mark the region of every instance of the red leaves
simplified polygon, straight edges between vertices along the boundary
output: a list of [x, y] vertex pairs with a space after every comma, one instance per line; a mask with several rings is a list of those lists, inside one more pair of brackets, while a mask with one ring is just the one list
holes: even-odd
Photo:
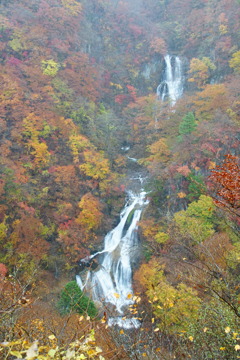
[[181, 166], [177, 168], [177, 172], [186, 177], [191, 173], [191, 171], [187, 165], [182, 165], [184, 166]]
[[27, 213], [31, 215], [35, 215], [36, 210], [32, 207], [30, 207], [24, 202], [20, 202], [19, 201], [18, 206], [22, 209]]
[[6, 275], [8, 271], [7, 267], [2, 263], [0, 263], [0, 280], [4, 278]]
[[213, 183], [214, 189], [214, 193], [216, 194], [216, 198], [214, 198], [216, 204], [222, 207], [226, 207], [232, 211], [239, 217], [240, 199], [240, 169], [239, 158], [235, 156], [228, 154], [225, 160], [221, 166], [217, 166], [216, 170], [212, 171], [212, 176], [211, 174], [210, 179]]
[[120, 94], [116, 96], [115, 97], [115, 103], [117, 103], [121, 105], [122, 103], [123, 105], [123, 103], [128, 97], [128, 96], [124, 94]]
[[16, 66], [21, 64], [22, 62], [22, 61], [12, 56], [7, 59], [7, 63], [10, 65], [16, 65]]

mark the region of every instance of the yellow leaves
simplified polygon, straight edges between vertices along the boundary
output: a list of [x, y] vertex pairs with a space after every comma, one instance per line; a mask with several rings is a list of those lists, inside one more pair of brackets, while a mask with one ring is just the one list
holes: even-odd
[[214, 169], [216, 167], [216, 163], [212, 161], [210, 161], [208, 165], [208, 169]]
[[10, 41], [9, 41], [8, 45], [15, 51], [17, 52], [22, 50], [23, 48], [23, 46], [20, 40], [21, 39], [15, 38], [13, 39]]
[[240, 345], [235, 345], [235, 351], [239, 351], [240, 349]]
[[240, 73], [240, 50], [236, 52], [232, 55], [232, 59], [229, 61], [229, 65], [232, 69], [233, 68], [236, 73]]
[[226, 347], [220, 347], [219, 349], [222, 351], [226, 350]]
[[44, 75], [47, 75], [52, 77], [56, 75], [60, 67], [60, 65], [52, 59], [48, 60], [42, 60], [41, 65], [42, 71]]
[[91, 177], [96, 180], [104, 180], [110, 173], [110, 167], [109, 160], [105, 158], [103, 152], [97, 152], [93, 150], [87, 150], [83, 152], [84, 162], [85, 160], [85, 162], [79, 166], [80, 170], [84, 172], [86, 175]]
[[230, 332], [231, 328], [230, 327], [226, 327], [225, 329], [225, 333], [228, 334]]
[[78, 163], [79, 161], [79, 156], [83, 150], [92, 148], [93, 146], [87, 138], [82, 135], [80, 135], [72, 134], [69, 138], [69, 145], [71, 149], [74, 163]]
[[6, 239], [8, 227], [6, 224], [6, 220], [7, 218], [6, 216], [4, 220], [1, 224], [0, 222], [0, 243], [4, 241]]
[[154, 238], [157, 243], [162, 244], [166, 243], [169, 239], [169, 235], [163, 232], [158, 232], [155, 236], [155, 238]]
[[183, 284], [179, 284], [176, 288], [169, 284], [159, 266], [151, 266], [153, 263], [149, 266], [154, 269], [153, 273], [146, 278], [147, 294], [149, 298], [149, 302], [151, 302], [155, 317], [152, 318], [152, 324], [155, 324], [155, 318], [159, 319], [158, 324], [159, 330], [167, 331], [169, 334], [187, 330], [189, 325], [189, 320], [197, 317], [198, 309], [200, 305], [200, 301], [195, 291]]
[[159, 328], [155, 328], [154, 331], [155, 332], [159, 332], [161, 330]]
[[26, 146], [28, 148], [28, 152], [30, 149], [30, 153], [34, 158], [34, 162], [37, 167], [43, 167], [47, 165], [50, 159], [50, 153], [49, 153], [47, 144], [45, 142], [41, 142], [40, 143], [39, 138], [41, 135], [41, 130], [43, 130], [46, 125], [46, 124], [43, 123], [42, 119], [41, 119], [33, 113], [30, 113], [23, 121], [23, 126], [24, 128], [23, 135], [28, 137], [29, 139]]
[[57, 349], [50, 349], [48, 352], [48, 356], [50, 356], [50, 358], [54, 358], [57, 351]]
[[206, 326], [203, 330], [203, 332], [207, 332], [208, 328]]
[[10, 351], [9, 353], [14, 356], [15, 356], [20, 359], [22, 359], [22, 353], [18, 351]]
[[92, 357], [98, 354], [97, 353], [94, 349], [89, 349], [87, 352], [88, 356]]
[[51, 340], [55, 340], [56, 339], [55, 335], [51, 334], [51, 335], [47, 337]]
[[116, 88], [117, 89], [121, 90], [122, 89], [124, 88], [119, 84], [114, 83], [110, 82], [109, 85]]
[[127, 299], [131, 299], [132, 298], [132, 294], [131, 293], [127, 295]]
[[82, 4], [78, 2], [75, 0], [61, 0], [62, 3], [64, 7], [68, 10], [71, 15], [76, 16], [81, 13], [82, 9]]
[[83, 360], [88, 358], [83, 354], [79, 354], [81, 355], [77, 357], [77, 360]]
[[224, 35], [228, 33], [228, 26], [223, 24], [219, 25], [219, 31], [221, 35]]
[[49, 162], [50, 158], [50, 154], [48, 151], [48, 147], [46, 143], [36, 141], [38, 142], [29, 142], [29, 146], [30, 144], [32, 148], [32, 151], [30, 152], [34, 157], [34, 163], [37, 165], [35, 166], [41, 167], [46, 166]]
[[204, 84], [208, 77], [208, 66], [201, 60], [197, 58], [192, 58], [191, 62], [190, 63], [190, 67], [189, 74], [193, 76], [188, 80], [191, 82], [196, 82], [198, 85], [199, 86]]
[[[42, 359], [56, 359], [61, 358], [65, 359], [74, 360], [94, 359], [105, 360], [105, 358], [101, 355], [102, 349], [98, 346], [96, 346], [95, 335], [94, 330], [92, 330], [87, 337], [82, 336], [81, 341], [77, 340], [73, 342], [68, 345], [67, 349], [60, 348], [57, 346], [56, 348], [52, 348], [47, 345], [43, 345], [38, 347], [38, 342], [36, 341], [29, 345], [27, 341], [20, 339], [16, 341], [9, 342], [5, 342], [0, 344], [3, 347], [8, 348], [9, 354], [18, 358], [19, 359], [32, 360], [37, 358]], [[50, 334], [49, 338], [52, 336]], [[2, 349], [0, 347], [0, 352]], [[38, 321], [35, 322], [38, 323]], [[18, 350], [21, 349], [21, 351]]]
[[88, 193], [84, 195], [79, 203], [79, 206], [82, 210], [79, 215], [76, 221], [79, 225], [83, 227], [86, 231], [87, 232], [96, 230], [100, 225], [102, 221], [103, 217], [103, 213], [101, 212], [102, 206], [98, 199], [94, 197], [91, 193]]
[[214, 70], [216, 67], [208, 57], [203, 57], [202, 59], [194, 58], [191, 59], [190, 66], [189, 75], [192, 76], [188, 81], [192, 82], [196, 82], [196, 83], [198, 87], [202, 87], [205, 83], [209, 76], [209, 70]]
[[189, 336], [188, 338], [192, 343], [194, 340], [193, 336]]
[[185, 198], [187, 196], [186, 193], [182, 192], [180, 192], [176, 195], [180, 198]]
[[119, 332], [121, 335], [126, 334], [123, 332], [125, 331], [121, 329]]
[[133, 299], [134, 302], [139, 303], [141, 302], [141, 297], [137, 296], [134, 296]]
[[116, 299], [120, 298], [120, 295], [117, 293], [112, 294], [114, 295], [114, 297], [118, 298]]

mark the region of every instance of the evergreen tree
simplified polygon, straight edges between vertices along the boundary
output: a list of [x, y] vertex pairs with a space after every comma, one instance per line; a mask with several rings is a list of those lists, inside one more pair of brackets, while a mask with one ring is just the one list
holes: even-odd
[[182, 121], [179, 126], [179, 134], [182, 135], [186, 135], [190, 134], [195, 130], [197, 126], [194, 114], [192, 112], [188, 112], [183, 118]]
[[96, 317], [97, 313], [97, 310], [93, 301], [89, 299], [86, 295], [84, 295], [81, 289], [80, 289], [75, 281], [70, 281], [72, 282], [67, 283], [64, 289], [61, 293], [60, 295], [60, 299], [58, 302], [57, 306], [61, 314], [64, 315], [69, 313], [72, 311], [76, 312], [80, 314], [86, 313], [87, 314], [92, 318]]

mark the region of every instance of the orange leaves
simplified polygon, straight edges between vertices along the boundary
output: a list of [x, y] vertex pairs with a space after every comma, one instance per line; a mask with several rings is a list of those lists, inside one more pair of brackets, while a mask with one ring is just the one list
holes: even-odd
[[55, 180], [56, 182], [66, 186], [68, 183], [69, 185], [73, 184], [76, 176], [76, 171], [74, 165], [68, 165], [66, 166], [58, 166], [54, 168], [54, 172]]
[[162, 138], [159, 139], [159, 140], [155, 142], [146, 149], [153, 155], [151, 155], [145, 159], [144, 158], [144, 162], [148, 165], [149, 170], [155, 172], [157, 168], [165, 166], [170, 160], [171, 152], [167, 144], [167, 143], [166, 139]]
[[216, 163], [213, 161], [209, 161], [208, 165], [208, 169], [214, 169], [216, 167]]
[[165, 40], [161, 38], [155, 38], [151, 41], [150, 45], [152, 49], [155, 53], [158, 53], [164, 55], [167, 53], [167, 46]]
[[225, 207], [229, 209], [234, 211], [239, 216], [240, 198], [240, 191], [239, 193], [240, 185], [240, 165], [238, 157], [230, 155], [226, 155], [226, 158], [222, 165], [216, 167], [216, 170], [212, 171], [210, 178], [214, 185], [214, 191], [216, 195], [215, 199], [215, 203], [220, 206]]
[[[36, 260], [40, 260], [46, 253], [50, 246], [48, 242], [44, 240], [41, 233], [43, 228], [43, 226], [39, 219], [35, 218], [28, 210], [26, 215], [22, 213], [21, 219], [14, 222], [13, 227], [13, 232], [10, 239], [14, 242], [16, 241], [17, 248], [19, 253], [25, 254], [29, 254]], [[25, 204], [24, 204], [25, 209], [32, 209]]]
[[182, 165], [184, 166], [181, 166], [177, 168], [177, 172], [186, 177], [191, 173], [191, 171], [187, 165]]
[[186, 197], [187, 196], [186, 193], [182, 192], [180, 192], [177, 194], [178, 198], [182, 198], [181, 199]]
[[194, 101], [193, 101], [196, 108], [195, 111], [196, 117], [200, 120], [206, 119], [207, 120], [212, 118], [216, 111], [216, 109], [221, 109], [226, 111], [229, 106], [229, 100], [227, 97], [227, 90], [224, 84], [209, 84], [205, 86], [204, 90], [196, 94]]

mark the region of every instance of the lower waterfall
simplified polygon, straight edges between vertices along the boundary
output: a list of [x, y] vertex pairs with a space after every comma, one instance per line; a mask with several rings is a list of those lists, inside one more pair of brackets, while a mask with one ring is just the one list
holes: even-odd
[[88, 258], [81, 261], [86, 263], [97, 256], [99, 265], [96, 270], [89, 270], [85, 278], [85, 282], [83, 282], [80, 276], [77, 276], [77, 282], [80, 287], [90, 294], [94, 301], [106, 304], [108, 303], [114, 306], [118, 315], [108, 320], [108, 325], [117, 325], [124, 328], [135, 328], [140, 325], [137, 319], [123, 319], [124, 308], [134, 303], [134, 299], [132, 285], [132, 273], [131, 260], [134, 253], [134, 249], [138, 245], [137, 232], [138, 224], [144, 207], [149, 202], [146, 199], [146, 193], [142, 189], [139, 193], [127, 192], [127, 199], [126, 204], [120, 215], [120, 220], [117, 226], [106, 235], [104, 242], [104, 249], [92, 255]]

